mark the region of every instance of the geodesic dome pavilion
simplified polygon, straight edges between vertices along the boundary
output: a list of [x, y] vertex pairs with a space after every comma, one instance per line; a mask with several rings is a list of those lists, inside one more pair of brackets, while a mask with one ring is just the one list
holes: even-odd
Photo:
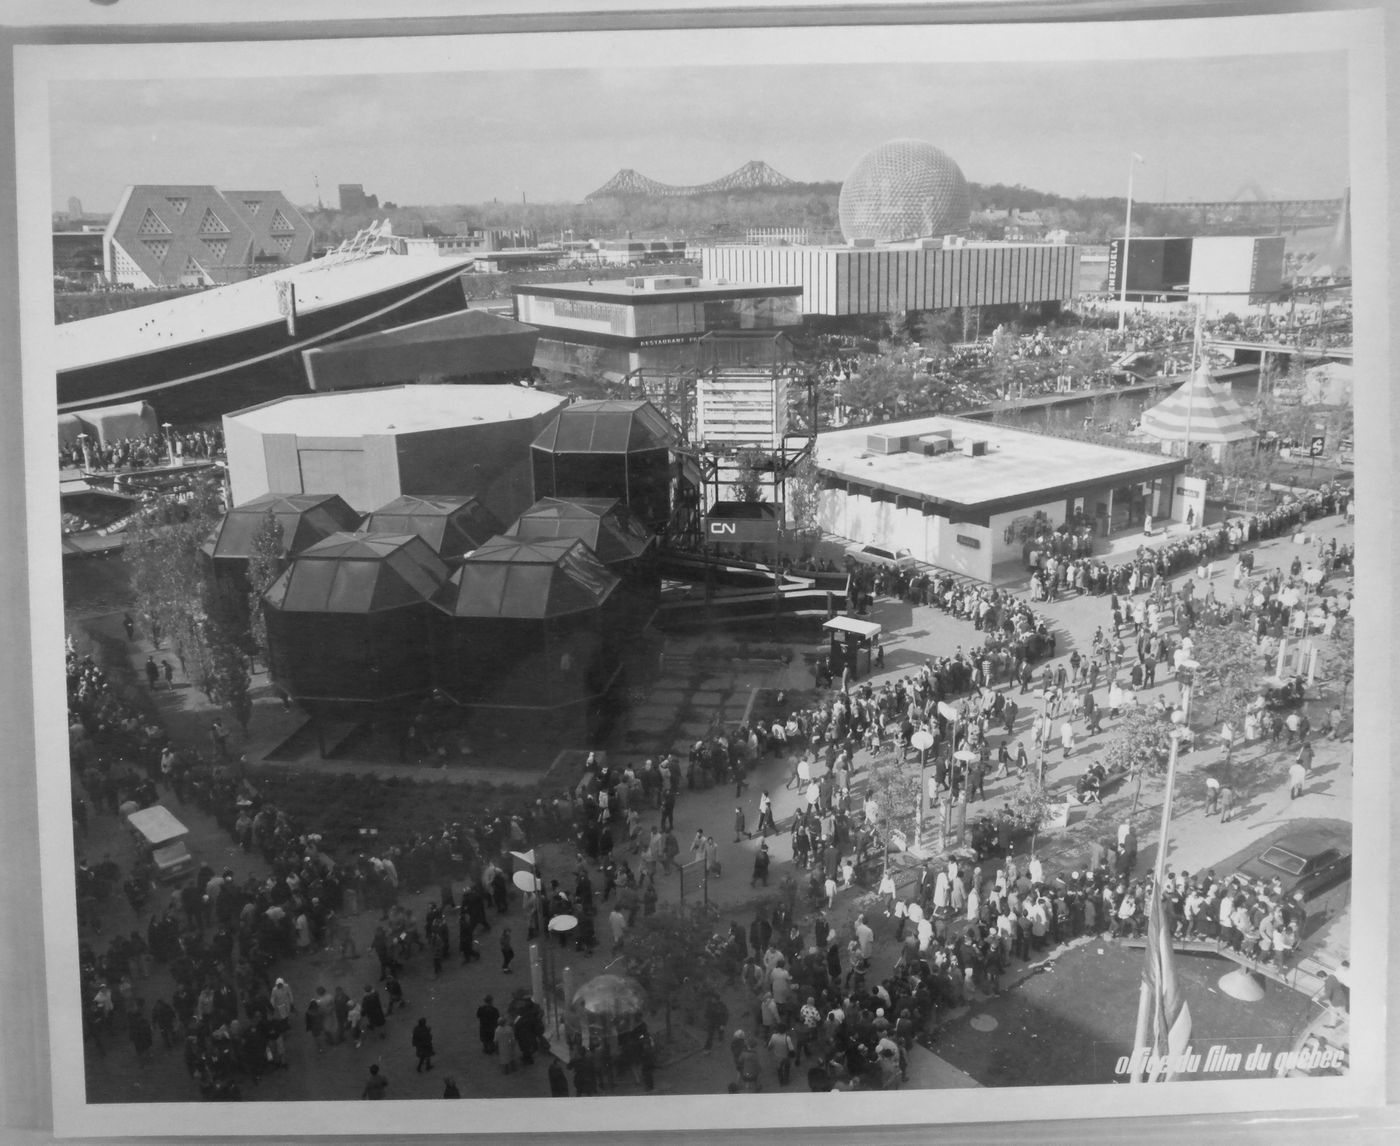
[[939, 148], [920, 140], [900, 139], [882, 144], [859, 158], [841, 187], [838, 210], [842, 234], [848, 242], [864, 241], [889, 242], [957, 234], [967, 231], [971, 212], [971, 197], [965, 177], [956, 162]]
[[581, 540], [568, 538], [528, 541], [498, 536], [471, 553], [432, 600], [438, 615], [432, 627], [432, 648], [437, 688], [460, 705], [532, 709], [555, 709], [589, 700], [605, 692], [620, 667], [620, 627], [617, 623], [618, 578], [604, 567]]
[[336, 533], [299, 554], [263, 596], [272, 678], [290, 697], [311, 708], [407, 701], [427, 695], [432, 689], [432, 661], [428, 653], [431, 623], [436, 615], [428, 601], [447, 582], [448, 568], [420, 536]]

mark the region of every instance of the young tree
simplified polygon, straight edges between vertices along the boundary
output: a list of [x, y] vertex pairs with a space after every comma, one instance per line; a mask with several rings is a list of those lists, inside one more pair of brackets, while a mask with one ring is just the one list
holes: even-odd
[[1352, 706], [1352, 689], [1354, 682], [1354, 628], [1352, 618], [1348, 616], [1338, 621], [1330, 641], [1323, 654], [1323, 662], [1328, 676], [1340, 685], [1340, 706], [1344, 713], [1350, 713]]
[[220, 482], [203, 474], [194, 476], [184, 501], [173, 494], [158, 494], [144, 502], [126, 530], [122, 557], [128, 569], [136, 608], [169, 639], [184, 650], [194, 667], [191, 677], [204, 690], [211, 671], [200, 632], [213, 598], [210, 568], [200, 549], [204, 540], [214, 528], [223, 509]]
[[248, 566], [249, 593], [247, 601], [250, 637], [255, 654], [261, 657], [264, 663], [268, 663], [268, 644], [265, 618], [262, 608], [262, 596], [282, 572], [285, 564], [283, 527], [269, 508], [252, 542], [252, 550]]
[[919, 767], [912, 762], [906, 763], [897, 755], [890, 757], [880, 756], [872, 767], [868, 789], [878, 808], [877, 826], [888, 844], [891, 832], [899, 831], [908, 839], [914, 838], [918, 823], [922, 793]]
[[806, 546], [820, 537], [820, 503], [821, 481], [814, 457], [809, 454], [787, 471], [785, 482], [787, 501], [786, 511], [789, 523], [799, 542]]
[[842, 381], [839, 392], [841, 404], [853, 412], [858, 420], [875, 422], [892, 420], [907, 413], [907, 406], [918, 388], [915, 381], [916, 359], [908, 350], [892, 350], [876, 355], [861, 355], [850, 377]]
[[1109, 741], [1105, 752], [1104, 767], [1110, 771], [1124, 771], [1139, 778], [1144, 774], [1157, 774], [1165, 767], [1170, 751], [1172, 723], [1155, 708], [1139, 706], [1128, 710], [1113, 730], [1113, 738]]
[[925, 354], [936, 359], [946, 358], [950, 345], [957, 339], [958, 327], [948, 311], [927, 311], [920, 312], [914, 322], [914, 328]]
[[1193, 658], [1201, 667], [1195, 671], [1192, 687], [1192, 715], [1201, 717], [1199, 723], [1210, 726], [1229, 721], [1237, 725], [1242, 720], [1247, 706], [1256, 693], [1260, 663], [1252, 634], [1242, 622], [1224, 626], [1198, 626], [1193, 632]]
[[1020, 827], [1031, 832], [1031, 853], [1035, 852], [1040, 828], [1048, 817], [1051, 801], [1044, 783], [1035, 775], [1028, 773], [1023, 776], [1009, 797], [1007, 803], [1007, 811]]
[[205, 693], [212, 702], [226, 706], [240, 725], [246, 738], [252, 713], [250, 688], [251, 684], [247, 656], [238, 639], [238, 633], [211, 619], [204, 624], [202, 647], [207, 650], [210, 664], [210, 684]]
[[1090, 385], [1097, 374], [1107, 369], [1111, 361], [1108, 350], [1106, 337], [1100, 333], [1086, 333], [1079, 339], [1068, 357], [1069, 372], [1076, 382], [1082, 385]]
[[899, 347], [908, 345], [914, 336], [914, 325], [910, 312], [901, 310], [891, 311], [888, 319], [889, 341]]
[[1015, 344], [1014, 336], [1004, 328], [998, 327], [992, 338], [991, 357], [989, 375], [998, 396], [1008, 398], [1013, 396], [1013, 388], [1017, 375], [1017, 366], [1014, 358]]
[[1127, 711], [1120, 723], [1115, 727], [1113, 739], [1109, 741], [1104, 758], [1104, 767], [1111, 772], [1124, 771], [1135, 779], [1132, 812], [1136, 812], [1144, 777], [1161, 773], [1166, 767], [1170, 756], [1173, 724], [1168, 717], [1152, 707], [1137, 707]]
[[747, 503], [757, 503], [764, 500], [763, 494], [773, 467], [773, 461], [769, 455], [758, 449], [746, 449], [739, 453], [737, 459], [738, 464], [737, 475], [729, 484], [735, 501]]
[[660, 1002], [664, 1010], [667, 1038], [672, 1038], [672, 1015], [674, 1006], [695, 992], [720, 991], [723, 986], [723, 976], [708, 948], [714, 929], [713, 919], [702, 904], [683, 910], [668, 905], [649, 915], [639, 915], [626, 935], [625, 972], [640, 983], [653, 1003]]

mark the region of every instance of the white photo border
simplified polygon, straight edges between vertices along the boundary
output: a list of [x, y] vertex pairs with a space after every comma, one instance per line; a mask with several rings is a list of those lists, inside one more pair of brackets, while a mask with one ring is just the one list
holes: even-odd
[[[370, 1107], [334, 1102], [296, 1103], [87, 1105], [82, 1087], [82, 1038], [76, 1005], [77, 945], [63, 696], [61, 562], [56, 544], [55, 395], [47, 329], [52, 322], [48, 110], [48, 85], [100, 75], [105, 78], [218, 74], [323, 74], [575, 66], [580, 45], [627, 60], [640, 48], [670, 59], [666, 44], [678, 42], [688, 66], [731, 64], [764, 67], [776, 60], [841, 63], [950, 59], [1006, 63], [1054, 58], [1195, 57], [1343, 50], [1349, 55], [1353, 233], [1356, 237], [1354, 309], [1357, 353], [1376, 379], [1388, 379], [1388, 319], [1384, 22], [1377, 10], [1093, 24], [936, 25], [612, 31], [258, 42], [188, 43], [172, 55], [164, 43], [17, 45], [14, 54], [23, 433], [25, 442], [30, 685], [33, 689], [54, 1129], [61, 1135], [223, 1136], [300, 1133], [376, 1135], [462, 1132], [462, 1104], [396, 1102]], [[1370, 1105], [1384, 1100], [1386, 911], [1354, 914], [1353, 962], [1358, 984], [1377, 983], [1375, 1001], [1358, 985], [1350, 1074], [1289, 1085], [1278, 1081], [1198, 1082], [1184, 1088], [1065, 1087], [843, 1095], [822, 1106], [807, 1095], [774, 1095], [737, 1103], [725, 1096], [572, 1099], [567, 1107], [571, 1130], [748, 1129], [824, 1125], [827, 1117], [866, 1127], [1044, 1118], [1048, 1111], [1098, 1117], [1306, 1110]], [[1386, 386], [1357, 391], [1357, 533], [1369, 539], [1357, 556], [1357, 596], [1372, 624], [1357, 627], [1358, 676], [1370, 696], [1394, 696], [1387, 634], [1392, 633], [1388, 491], [1393, 484], [1390, 398]], [[1369, 799], [1355, 808], [1357, 866], [1353, 902], [1388, 904], [1390, 778], [1366, 761], [1388, 761], [1393, 717], [1390, 704], [1359, 707], [1356, 732]], [[473, 1100], [470, 1113], [474, 1133], [559, 1132], [561, 1107], [549, 1101]]]

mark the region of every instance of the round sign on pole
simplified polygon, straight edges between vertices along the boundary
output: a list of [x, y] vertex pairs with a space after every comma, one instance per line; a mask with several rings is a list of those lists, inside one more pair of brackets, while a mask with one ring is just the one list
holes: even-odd
[[919, 728], [911, 737], [910, 743], [916, 749], [920, 751], [926, 751], [930, 749], [934, 746], [935, 740], [931, 732], [924, 728]]
[[958, 710], [945, 701], [939, 701], [937, 708], [938, 713], [947, 720], [954, 721], [958, 719]]
[[567, 914], [559, 914], [550, 918], [547, 929], [552, 932], [567, 932], [577, 927], [578, 921], [575, 916]]
[[535, 892], [541, 890], [543, 885], [533, 873], [526, 871], [516, 871], [513, 876], [513, 882], [516, 887], [525, 892]]

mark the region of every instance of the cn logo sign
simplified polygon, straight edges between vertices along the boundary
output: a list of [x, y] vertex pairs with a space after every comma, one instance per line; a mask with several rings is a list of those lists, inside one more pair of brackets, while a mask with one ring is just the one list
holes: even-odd
[[726, 535], [737, 535], [737, 530], [736, 523], [730, 522], [721, 522], [718, 521], [709, 523], [709, 531], [711, 535], [721, 536]]

